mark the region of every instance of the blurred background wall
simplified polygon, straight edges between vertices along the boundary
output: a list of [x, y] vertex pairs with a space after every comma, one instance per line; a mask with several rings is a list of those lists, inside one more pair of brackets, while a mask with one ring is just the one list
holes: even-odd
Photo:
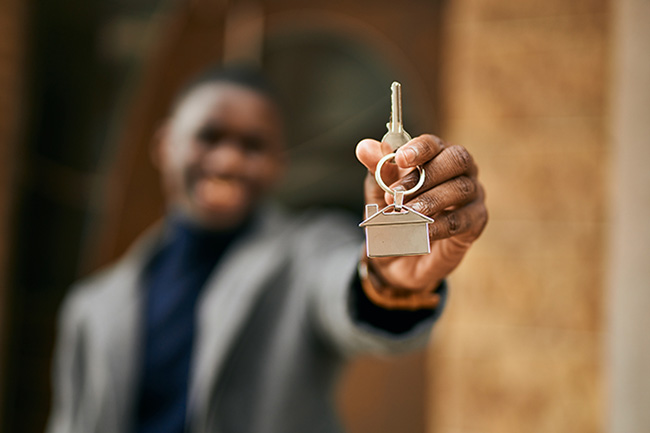
[[612, 62], [612, 81], [609, 94], [611, 102], [612, 158], [611, 194], [609, 203], [610, 215], [608, 263], [609, 277], [607, 332], [607, 361], [610, 386], [608, 400], [612, 407], [608, 425], [612, 432], [640, 431], [647, 430], [650, 425], [650, 376], [648, 370], [650, 363], [650, 346], [649, 342], [650, 316], [647, 312], [650, 305], [650, 228], [646, 216], [650, 207], [650, 138], [650, 56], [647, 51], [650, 38], [650, 1], [622, 1], [615, 9]]
[[404, 85], [405, 126], [413, 135], [430, 131], [468, 148], [479, 163], [492, 217], [486, 231], [452, 279], [451, 300], [427, 352], [393, 360], [360, 360], [350, 367], [339, 390], [339, 405], [351, 432], [644, 432], [650, 428], [649, 344], [647, 337], [649, 232], [644, 216], [650, 212], [649, 145], [650, 78], [647, 52], [649, 7], [645, 0], [483, 0], [385, 2], [381, 1], [213, 0], [179, 0], [29, 1], [5, 0], [0, 5], [0, 207], [0, 425], [4, 432], [41, 432], [49, 404], [49, 368], [57, 308], [70, 283], [120, 255], [138, 233], [162, 214], [157, 175], [149, 162], [149, 142], [177, 88], [190, 76], [211, 63], [246, 59], [263, 65], [280, 88], [289, 118], [292, 171], [275, 196], [294, 209], [322, 203], [360, 213], [363, 170], [353, 157], [354, 144], [362, 137], [382, 137], [389, 110], [388, 85], [396, 78]]
[[[22, 138], [22, 117], [24, 106], [22, 102], [24, 96], [23, 87], [25, 70], [26, 34], [26, 12], [21, 0], [0, 2], [0, 96], [0, 147], [0, 394], [5, 389], [4, 384], [6, 352], [6, 341], [11, 320], [9, 295], [11, 291], [9, 284], [11, 259], [10, 246], [14, 239], [12, 235], [12, 206], [16, 191], [14, 182], [20, 159], [19, 149]], [[3, 418], [4, 405], [0, 404], [0, 420]], [[0, 396], [0, 403], [5, 400]]]
[[609, 126], [609, 104], [612, 4], [606, 1], [516, 1], [449, 2], [445, 18], [446, 50], [444, 61], [444, 136], [471, 149], [481, 165], [481, 176], [486, 186], [491, 220], [481, 240], [451, 280], [454, 297], [430, 354], [433, 388], [430, 413], [432, 425], [440, 432], [604, 432], [608, 408], [605, 358], [607, 250], [609, 211], [608, 185], [611, 180], [611, 132]]

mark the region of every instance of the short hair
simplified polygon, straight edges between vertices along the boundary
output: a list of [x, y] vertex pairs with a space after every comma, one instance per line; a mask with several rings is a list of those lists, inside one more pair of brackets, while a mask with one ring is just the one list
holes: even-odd
[[187, 82], [175, 96], [172, 106], [172, 111], [176, 109], [189, 93], [202, 85], [218, 83], [229, 83], [236, 84], [254, 91], [259, 94], [265, 97], [277, 107], [281, 107], [280, 99], [276, 90], [264, 73], [259, 68], [249, 64], [230, 64], [228, 65], [214, 65], [206, 69]]

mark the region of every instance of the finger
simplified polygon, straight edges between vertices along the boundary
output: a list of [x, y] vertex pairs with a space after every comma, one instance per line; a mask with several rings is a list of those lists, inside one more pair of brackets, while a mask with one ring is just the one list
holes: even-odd
[[479, 197], [480, 187], [476, 179], [465, 176], [459, 176], [443, 183], [425, 192], [420, 194], [405, 204], [423, 215], [433, 216], [451, 207], [459, 207]]
[[[385, 192], [377, 183], [373, 175], [369, 172], [365, 179], [364, 184], [364, 188], [365, 204], [376, 204], [381, 207], [383, 207], [390, 202], [386, 200]], [[392, 195], [390, 197], [392, 200]]]
[[[477, 175], [478, 170], [470, 153], [464, 147], [455, 145], [444, 149], [434, 158], [422, 166], [425, 173], [425, 181], [420, 191], [425, 191], [456, 177], [463, 175], [473, 177]], [[401, 185], [407, 190], [415, 186], [419, 180], [420, 174], [418, 170], [414, 170], [391, 186], [391, 189]]]
[[[384, 144], [372, 139], [365, 139], [358, 143], [355, 153], [358, 159], [368, 170], [369, 174], [366, 178], [364, 186], [365, 191], [366, 203], [374, 203], [382, 206], [388, 203], [392, 202], [392, 195], [388, 194], [387, 198], [384, 197], [385, 192], [375, 181], [374, 175], [378, 162], [387, 153], [383, 147]], [[398, 167], [392, 163], [385, 163], [382, 168], [382, 178], [386, 184], [394, 183], [398, 176]]]
[[[372, 139], [364, 139], [357, 144], [355, 152], [358, 159], [373, 175], [380, 159], [384, 156], [392, 152], [386, 143], [379, 142]], [[389, 165], [396, 165], [394, 164], [386, 164]]]
[[384, 155], [381, 148], [381, 143], [372, 139], [363, 139], [357, 145], [355, 151], [357, 158], [371, 173], [374, 173], [378, 162]]
[[429, 235], [431, 240], [439, 240], [461, 235], [467, 234], [469, 238], [464, 240], [470, 242], [479, 237], [487, 222], [488, 217], [486, 208], [482, 200], [476, 200], [462, 207], [449, 211], [445, 211], [436, 216], [435, 221], [429, 224]]
[[397, 150], [395, 160], [399, 167], [404, 168], [408, 168], [423, 164], [431, 160], [437, 155], [446, 147], [443, 141], [436, 136], [427, 134], [416, 137]]

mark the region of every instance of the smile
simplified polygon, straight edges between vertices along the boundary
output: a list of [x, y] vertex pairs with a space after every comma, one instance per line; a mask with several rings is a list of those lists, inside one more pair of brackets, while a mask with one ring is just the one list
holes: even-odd
[[220, 211], [240, 207], [247, 199], [247, 191], [245, 186], [241, 181], [213, 176], [200, 178], [196, 183], [194, 189], [194, 194], [196, 199], [201, 206], [215, 211]]

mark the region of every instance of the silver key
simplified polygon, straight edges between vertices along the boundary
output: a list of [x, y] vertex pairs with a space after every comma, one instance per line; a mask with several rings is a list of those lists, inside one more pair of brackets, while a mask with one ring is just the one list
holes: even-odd
[[390, 145], [393, 153], [386, 154], [378, 163], [375, 172], [376, 181], [382, 189], [394, 196], [394, 202], [380, 211], [377, 204], [366, 204], [366, 219], [358, 225], [364, 228], [366, 233], [366, 250], [368, 257], [404, 256], [430, 254], [429, 226], [434, 220], [403, 204], [404, 196], [418, 191], [423, 185], [425, 178], [425, 172], [421, 166], [417, 167], [420, 174], [420, 180], [415, 187], [406, 192], [402, 186], [391, 190], [381, 178], [381, 169], [383, 164], [395, 157], [395, 150], [409, 141], [411, 137], [402, 127], [401, 85], [397, 82], [392, 82], [391, 89], [392, 111], [387, 134], [381, 139]]
[[391, 114], [390, 121], [387, 125], [388, 131], [383, 137], [381, 141], [389, 144], [393, 152], [406, 143], [411, 140], [411, 136], [404, 130], [402, 120], [401, 83], [394, 81], [391, 86]]

